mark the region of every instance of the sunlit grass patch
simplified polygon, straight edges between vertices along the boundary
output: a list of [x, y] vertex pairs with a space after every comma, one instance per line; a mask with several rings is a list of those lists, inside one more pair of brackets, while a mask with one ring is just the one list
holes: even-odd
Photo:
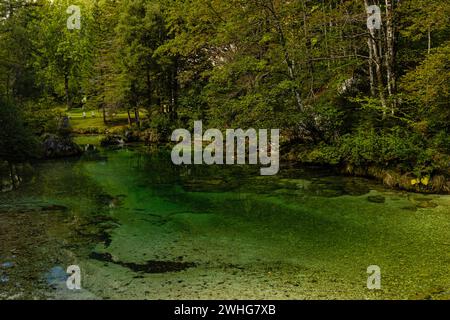
[[[80, 108], [72, 109], [66, 113], [70, 119], [70, 123], [74, 131], [80, 133], [84, 133], [88, 130], [88, 133], [103, 133], [107, 130], [115, 130], [119, 129], [128, 125], [128, 117], [127, 112], [110, 113], [107, 117], [107, 123], [105, 124], [103, 120], [103, 116], [102, 112], [89, 110], [88, 111], [84, 111]], [[140, 115], [141, 119], [145, 117], [145, 112], [140, 109]], [[134, 122], [134, 114], [132, 114], [132, 119]], [[85, 117], [83, 116], [83, 112], [85, 112]]]

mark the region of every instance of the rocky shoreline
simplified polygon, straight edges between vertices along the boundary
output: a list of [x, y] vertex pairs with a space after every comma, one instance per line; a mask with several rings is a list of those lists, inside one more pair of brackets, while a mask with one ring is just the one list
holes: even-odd
[[[391, 169], [382, 168], [374, 166], [364, 168], [362, 167], [358, 168], [348, 165], [337, 165], [333, 166], [320, 164], [316, 166], [332, 168], [337, 174], [351, 176], [373, 179], [380, 182], [385, 186], [392, 189], [425, 194], [450, 194], [450, 179], [444, 175], [440, 174], [419, 178], [412, 173], [404, 173]], [[119, 146], [123, 146], [130, 143], [143, 143], [146, 145], [160, 145], [169, 141], [155, 130], [148, 129], [143, 131], [133, 130], [124, 130], [120, 132], [111, 133], [107, 132], [105, 136], [99, 136], [99, 145], [103, 147]], [[94, 147], [90, 144], [85, 146], [81, 146], [74, 142], [72, 137], [68, 136], [64, 137], [48, 134], [43, 137], [42, 148], [42, 159], [50, 159], [81, 156], [86, 150], [90, 150]], [[25, 164], [13, 165], [13, 173], [9, 168], [8, 162], [4, 162], [0, 167], [0, 192], [10, 191], [20, 184], [23, 179], [23, 173], [29, 174], [32, 169], [31, 165]], [[307, 163], [303, 163], [297, 159], [291, 160], [291, 152], [281, 160], [295, 163], [302, 166], [310, 166], [315, 164]], [[86, 136], [86, 134], [82, 134], [78, 136]]]

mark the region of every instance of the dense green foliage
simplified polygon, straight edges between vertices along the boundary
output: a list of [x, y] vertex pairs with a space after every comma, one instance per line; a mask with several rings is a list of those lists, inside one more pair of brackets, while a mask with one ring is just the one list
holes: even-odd
[[[366, 168], [376, 166], [419, 178], [437, 175], [449, 176], [450, 132], [449, 84], [450, 80], [450, 2], [438, 0], [373, 1], [355, 0], [291, 0], [75, 0], [70, 3], [81, 7], [81, 30], [70, 30], [66, 27], [68, 0], [3, 0], [0, 5], [0, 95], [24, 111], [28, 131], [38, 135], [54, 129], [54, 118], [62, 112], [54, 106], [70, 109], [82, 106], [87, 110], [101, 110], [105, 123], [113, 112], [127, 112], [130, 125], [133, 121], [142, 128], [153, 128], [166, 136], [176, 126], [191, 127], [193, 120], [201, 119], [211, 127], [274, 127], [282, 129], [285, 154], [299, 161]], [[381, 30], [369, 32], [365, 5], [380, 4], [383, 22]], [[6, 136], [1, 135], [2, 146], [17, 143]], [[139, 119], [139, 109], [146, 109], [147, 119]], [[22, 135], [22, 126], [17, 124], [17, 134]]]
[[10, 162], [20, 162], [37, 155], [38, 152], [37, 143], [34, 136], [25, 128], [20, 112], [12, 104], [0, 101], [0, 159], [9, 161]]

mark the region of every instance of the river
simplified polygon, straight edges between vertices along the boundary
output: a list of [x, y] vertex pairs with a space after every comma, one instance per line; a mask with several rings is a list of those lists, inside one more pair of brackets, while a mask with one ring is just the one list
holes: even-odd
[[[265, 177], [259, 175], [259, 168], [246, 166], [176, 166], [171, 163], [169, 150], [151, 148], [138, 145], [86, 154], [80, 159], [47, 161], [35, 165], [34, 178], [16, 190], [0, 194], [0, 299], [316, 299], [450, 299], [450, 196], [423, 195], [385, 189], [382, 185], [367, 179], [337, 176], [325, 169], [303, 168], [290, 164], [282, 164], [278, 175]], [[70, 265], [79, 265], [81, 272], [81, 290], [70, 291], [65, 286], [65, 270]], [[381, 269], [381, 290], [367, 289], [367, 267], [375, 264]]]

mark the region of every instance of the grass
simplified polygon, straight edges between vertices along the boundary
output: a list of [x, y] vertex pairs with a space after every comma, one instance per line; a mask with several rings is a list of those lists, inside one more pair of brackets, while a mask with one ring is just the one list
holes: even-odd
[[[70, 123], [74, 132], [81, 133], [88, 131], [95, 131], [101, 133], [105, 132], [106, 130], [113, 131], [117, 130], [124, 127], [128, 125], [128, 117], [126, 112], [119, 112], [109, 116], [106, 125], [103, 121], [103, 116], [101, 112], [88, 110], [86, 113], [86, 118], [83, 117], [83, 111], [80, 107], [76, 109], [72, 109], [66, 113], [70, 118]], [[147, 114], [140, 109], [140, 117], [141, 119]], [[92, 116], [92, 111], [94, 113]]]

